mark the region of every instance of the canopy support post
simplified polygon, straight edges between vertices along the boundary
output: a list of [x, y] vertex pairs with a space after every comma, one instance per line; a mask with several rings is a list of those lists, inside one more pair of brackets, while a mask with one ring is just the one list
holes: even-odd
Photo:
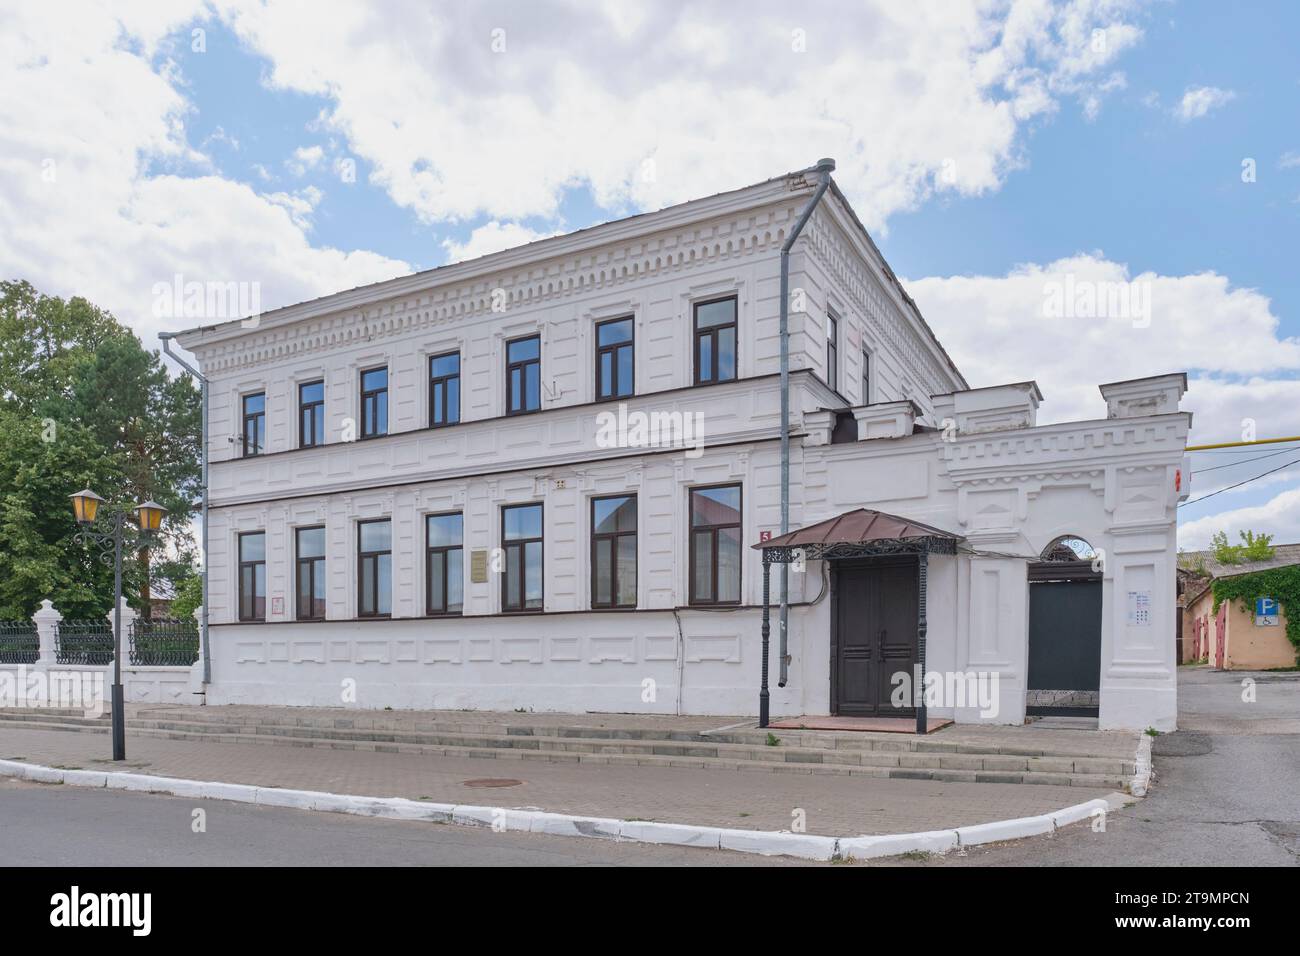
[[916, 692], [916, 734], [922, 735], [926, 734], [928, 726], [925, 694], [927, 620], [926, 616], [928, 575], [928, 550], [922, 549], [918, 555], [918, 646], [919, 682]]
[[769, 727], [769, 689], [768, 678], [770, 643], [770, 562], [768, 552], [764, 550], [762, 559], [763, 575], [763, 598], [761, 632], [762, 643], [761, 658], [761, 682], [759, 708], [759, 728]]

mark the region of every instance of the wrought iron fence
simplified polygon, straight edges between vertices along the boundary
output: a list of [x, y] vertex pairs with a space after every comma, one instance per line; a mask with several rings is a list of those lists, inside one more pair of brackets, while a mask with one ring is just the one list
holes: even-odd
[[149, 666], [189, 666], [196, 662], [199, 656], [199, 630], [196, 622], [169, 618], [136, 620], [130, 630], [129, 660], [132, 665]]
[[30, 622], [0, 622], [0, 664], [34, 664], [39, 658], [39, 637], [35, 624]]
[[60, 621], [56, 633], [56, 663], [88, 666], [110, 664], [113, 659], [114, 643], [112, 626], [106, 621]]

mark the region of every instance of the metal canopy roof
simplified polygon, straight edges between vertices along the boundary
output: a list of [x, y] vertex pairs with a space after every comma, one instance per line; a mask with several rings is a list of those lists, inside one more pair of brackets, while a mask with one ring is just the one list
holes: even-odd
[[911, 519], [869, 509], [856, 509], [807, 527], [799, 529], [751, 546], [763, 550], [765, 560], [781, 562], [791, 560], [791, 551], [798, 550], [810, 559], [855, 557], [895, 553], [955, 553], [960, 536]]

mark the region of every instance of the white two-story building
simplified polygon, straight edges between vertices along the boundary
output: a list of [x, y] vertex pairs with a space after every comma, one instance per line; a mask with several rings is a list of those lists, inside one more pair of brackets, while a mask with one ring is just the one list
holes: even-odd
[[773, 610], [770, 673], [772, 715], [912, 716], [916, 700], [890, 693], [919, 662], [953, 686], [974, 673], [995, 689], [992, 703], [939, 695], [929, 715], [1016, 723], [1034, 710], [1100, 714], [1102, 726], [1173, 727], [1175, 507], [1188, 482], [1181, 374], [1103, 386], [1108, 419], [1037, 426], [1038, 388], [1033, 382], [970, 390], [833, 183], [790, 253], [790, 526], [801, 539], [780, 539], [779, 252], [817, 181], [801, 172], [746, 188], [177, 336], [210, 380], [210, 702], [745, 715], [759, 713], [765, 559], [792, 559], [785, 660]]

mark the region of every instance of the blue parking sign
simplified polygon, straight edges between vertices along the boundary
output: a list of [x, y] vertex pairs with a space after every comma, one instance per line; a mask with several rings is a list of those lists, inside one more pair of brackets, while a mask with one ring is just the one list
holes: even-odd
[[1278, 602], [1270, 597], [1261, 597], [1256, 599], [1255, 606], [1255, 626], [1278, 626]]

